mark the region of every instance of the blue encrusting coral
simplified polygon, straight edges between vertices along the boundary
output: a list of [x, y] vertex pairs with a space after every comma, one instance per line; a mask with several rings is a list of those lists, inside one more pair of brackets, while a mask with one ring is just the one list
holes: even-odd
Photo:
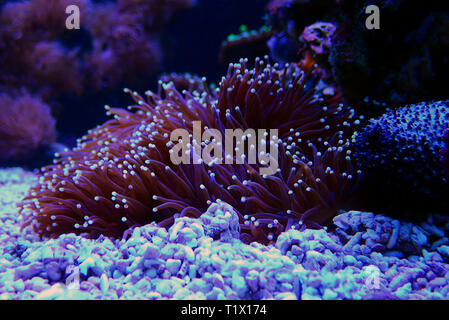
[[439, 152], [444, 148], [443, 134], [449, 123], [449, 106], [448, 101], [438, 101], [436, 102], [425, 102], [396, 109], [386, 113], [377, 119], [371, 119], [365, 127], [354, 135], [355, 147], [355, 156], [360, 166], [364, 168], [366, 187], [377, 196], [375, 200], [380, 208], [392, 210], [397, 214], [404, 213], [410, 216], [420, 210], [425, 212], [434, 209], [447, 210], [449, 190], [447, 176], [440, 162]]

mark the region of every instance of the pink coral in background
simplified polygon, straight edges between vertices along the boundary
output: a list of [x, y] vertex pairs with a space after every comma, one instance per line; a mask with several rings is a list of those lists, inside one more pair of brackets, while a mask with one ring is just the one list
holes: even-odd
[[55, 125], [55, 121], [51, 115], [49, 106], [46, 104], [37, 96], [32, 95], [23, 90], [14, 95], [0, 93], [0, 160], [7, 160], [12, 159], [23, 160], [28, 157], [32, 156], [35, 151], [42, 147], [47, 146], [55, 142], [56, 138]]
[[[26, 84], [31, 87], [37, 88], [37, 91], [42, 91], [45, 87], [62, 92], [75, 92], [79, 94], [82, 89], [82, 77], [76, 50], [68, 51], [58, 42], [51, 42], [41, 41], [34, 46], [30, 52], [23, 55], [23, 67], [24, 71], [29, 70], [28, 77]], [[42, 97], [47, 98], [52, 95], [50, 91]]]
[[[29, 0], [31, 1], [7, 3], [0, 12], [0, 47], [3, 47], [0, 56], [0, 81], [17, 88], [23, 86], [31, 92], [39, 91], [48, 86], [46, 100], [63, 92], [80, 93], [81, 88], [100, 90], [106, 87], [114, 89], [119, 85], [133, 86], [145, 84], [145, 80], [158, 71], [163, 57], [159, 36], [161, 29], [178, 9], [187, 8], [195, 3], [191, 0], [170, 0], [158, 1], [120, 0], [116, 2], [96, 3], [86, 0]], [[81, 45], [71, 38], [82, 31], [68, 31], [65, 27], [65, 7], [73, 4], [80, 7], [81, 27], [91, 39], [92, 50], [82, 50]], [[68, 47], [62, 40], [71, 41], [75, 43]]]
[[126, 86], [135, 86], [141, 84], [142, 80], [157, 72], [162, 62], [163, 55], [159, 40], [156, 34], [150, 34], [145, 30], [145, 26], [139, 23], [142, 12], [138, 15], [125, 11], [121, 11], [119, 5], [108, 3], [109, 4], [98, 5], [89, 12], [89, 17], [87, 20], [87, 27], [90, 31], [93, 38], [92, 42], [93, 46], [92, 52], [85, 55], [86, 68], [87, 72], [87, 83], [96, 90], [107, 87], [114, 87], [127, 78]]
[[0, 81], [8, 87], [17, 88], [25, 87], [29, 92], [38, 93], [43, 91], [42, 97], [46, 100], [62, 92], [79, 92], [82, 84], [80, 65], [77, 56], [77, 48], [69, 49], [58, 41], [66, 31], [65, 26], [65, 7], [70, 4], [77, 4], [83, 13], [88, 2], [79, 0], [74, 1], [64, 0], [60, 1], [52, 0], [32, 0], [34, 1], [6, 3], [0, 13], [0, 47], [3, 47], [0, 53]]
[[84, 15], [86, 9], [90, 4], [90, 0], [28, 0], [30, 1], [11, 2], [7, 2], [1, 10], [1, 18], [2, 26], [1, 31], [3, 36], [9, 37], [10, 39], [19, 40], [25, 42], [37, 42], [44, 38], [52, 40], [56, 40], [58, 36], [65, 31], [65, 23], [66, 17], [65, 10], [68, 5], [75, 5], [79, 7], [82, 15]]
[[[124, 86], [138, 88], [144, 86], [160, 69], [164, 57], [160, 36], [161, 30], [176, 10], [188, 8], [194, 5], [195, 0], [121, 0], [98, 3], [90, 0], [30, 0], [17, 2], [8, 2], [0, 7], [0, 82], [2, 89], [0, 104], [0, 117], [2, 144], [0, 151], [12, 144], [13, 149], [3, 152], [3, 158], [22, 156], [29, 150], [33, 150], [44, 141], [55, 139], [55, 121], [51, 118], [50, 113], [58, 117], [64, 128], [66, 122], [82, 129], [82, 124], [74, 122], [73, 113], [89, 113], [92, 121], [96, 121], [89, 98], [82, 100], [95, 94], [120, 92]], [[65, 23], [67, 16], [65, 8], [70, 5], [76, 5], [80, 8], [81, 30], [67, 30]], [[76, 107], [76, 110], [70, 110], [69, 106]], [[13, 119], [20, 120], [15, 124]], [[34, 123], [36, 117], [40, 120]]]

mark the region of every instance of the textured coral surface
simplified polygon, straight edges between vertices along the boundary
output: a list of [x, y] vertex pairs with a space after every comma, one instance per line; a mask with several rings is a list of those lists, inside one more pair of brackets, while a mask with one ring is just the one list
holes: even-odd
[[[443, 146], [443, 137], [442, 133], [449, 124], [449, 107], [447, 101], [439, 101], [431, 103], [424, 102], [419, 104], [406, 106], [389, 112], [376, 119], [370, 120], [367, 126], [354, 136], [356, 148], [356, 157], [360, 165], [364, 168], [366, 184], [371, 190], [367, 194], [379, 207], [393, 209], [397, 213], [410, 211], [447, 208], [448, 183], [439, 159], [440, 150]], [[375, 200], [372, 194], [376, 194]]]

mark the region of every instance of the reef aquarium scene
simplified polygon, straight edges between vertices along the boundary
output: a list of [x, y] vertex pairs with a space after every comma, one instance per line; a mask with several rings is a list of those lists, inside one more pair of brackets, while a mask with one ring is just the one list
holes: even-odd
[[176, 311], [178, 316], [257, 315], [275, 317], [267, 303], [272, 300], [449, 300], [449, 7], [445, 1], [363, 0], [0, 0], [0, 300], [177, 300], [226, 300], [226, 306], [205, 308], [184, 301]]

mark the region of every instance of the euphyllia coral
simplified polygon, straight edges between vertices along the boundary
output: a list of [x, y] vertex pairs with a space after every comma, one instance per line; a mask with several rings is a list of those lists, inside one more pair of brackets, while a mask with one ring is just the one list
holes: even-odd
[[[232, 206], [238, 215], [242, 239], [249, 241], [256, 240], [265, 243], [275, 240], [281, 232], [288, 229], [322, 225], [328, 222], [354, 191], [359, 173], [352, 162], [350, 143], [351, 127], [358, 124], [352, 110], [337, 103], [334, 98], [324, 98], [310, 75], [298, 69], [269, 64], [259, 58], [254, 69], [247, 69], [245, 60], [230, 65], [227, 76], [223, 78], [216, 92], [211, 91], [203, 78], [203, 86], [200, 90], [178, 92], [173, 83], [160, 83], [159, 93], [146, 92], [146, 98], [128, 90], [137, 104], [128, 110], [107, 108], [113, 119], [92, 130], [80, 140], [77, 147], [60, 154], [54, 165], [43, 168], [38, 186], [33, 187], [21, 206], [29, 214], [24, 225], [32, 225], [35, 231], [43, 236], [55, 236], [68, 232], [87, 233], [92, 237], [102, 234], [119, 238], [127, 229], [154, 221], [161, 226], [171, 226], [177, 213], [182, 216], [199, 217], [211, 203], [220, 200]], [[241, 164], [216, 165], [210, 163], [174, 165], [170, 160], [170, 150], [173, 144], [168, 138], [174, 129], [182, 128], [192, 133], [192, 121], [201, 121], [203, 128], [215, 128], [223, 133], [226, 128], [278, 129], [280, 138], [278, 164], [278, 171], [273, 175], [259, 175], [260, 164], [249, 164], [246, 160]]]

